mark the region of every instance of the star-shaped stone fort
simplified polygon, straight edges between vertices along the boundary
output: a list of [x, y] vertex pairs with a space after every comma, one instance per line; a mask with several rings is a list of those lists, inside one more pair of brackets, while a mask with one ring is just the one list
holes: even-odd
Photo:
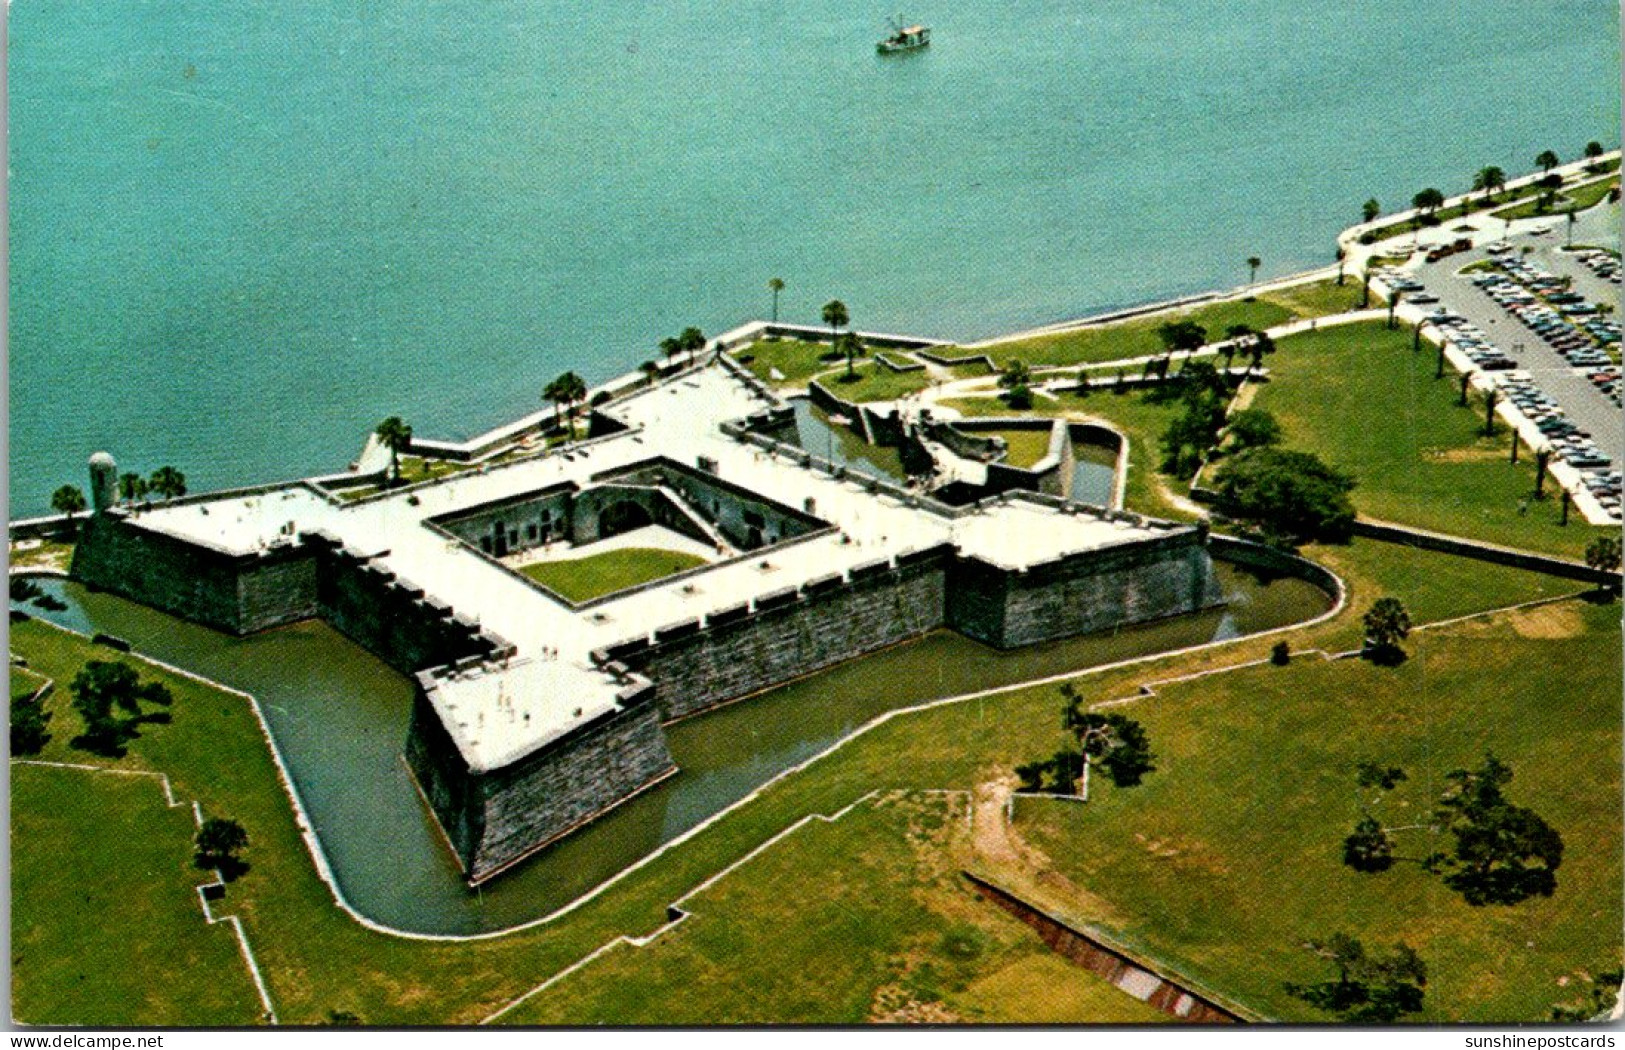
[[[961, 508], [859, 473], [777, 440], [793, 410], [721, 355], [667, 380], [621, 380], [593, 409], [587, 441], [359, 499], [345, 499], [314, 480], [190, 498], [138, 512], [115, 506], [112, 460], [100, 455], [91, 461], [95, 513], [82, 531], [71, 573], [83, 581], [220, 629], [243, 634], [318, 616], [417, 681], [406, 753], [410, 769], [470, 882], [485, 880], [676, 771], [662, 725], [943, 626], [1000, 649], [1188, 612], [1220, 601], [1203, 528], [1159, 522], [1032, 493], [1007, 493]], [[538, 561], [572, 559], [632, 544], [685, 551], [701, 565], [578, 603], [570, 601], [518, 570]]]

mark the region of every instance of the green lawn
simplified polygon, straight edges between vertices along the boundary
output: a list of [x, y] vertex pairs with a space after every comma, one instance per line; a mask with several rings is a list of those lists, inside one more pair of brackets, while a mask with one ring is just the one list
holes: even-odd
[[998, 436], [1004, 438], [1007, 444], [1008, 453], [1004, 462], [1014, 467], [1030, 467], [1046, 456], [1049, 449], [1051, 435], [1049, 430], [1013, 429], [991, 432], [990, 436]]
[[964, 850], [964, 799], [908, 795], [861, 806], [834, 824], [811, 823], [712, 888], [682, 904], [693, 916], [646, 947], [620, 946], [502, 1018], [504, 1023], [527, 1025], [695, 1025], [797, 1023], [850, 1024], [911, 1018], [952, 1022], [1152, 1023], [1171, 1020], [1091, 973], [1055, 957], [1030, 928], [995, 908], [966, 901], [955, 860]]
[[1534, 488], [1533, 456], [1525, 448], [1516, 467], [1509, 463], [1509, 431], [1499, 422], [1495, 438], [1482, 438], [1483, 406], [1457, 407], [1459, 384], [1449, 368], [1443, 380], [1435, 380], [1436, 351], [1425, 341], [1421, 351], [1413, 353], [1408, 330], [1389, 331], [1377, 322], [1306, 333], [1283, 340], [1269, 364], [1273, 377], [1253, 402], [1280, 418], [1289, 447], [1311, 451], [1358, 479], [1352, 498], [1363, 515], [1512, 546], [1577, 558], [1598, 531], [1573, 513], [1569, 527], [1559, 526], [1559, 500], [1549, 499], [1523, 507]]
[[1010, 360], [1020, 360], [1031, 366], [1089, 363], [1162, 353], [1163, 345], [1156, 333], [1160, 325], [1175, 321], [1192, 321], [1205, 327], [1210, 339], [1221, 339], [1229, 326], [1243, 323], [1258, 330], [1280, 324], [1296, 317], [1292, 309], [1272, 301], [1247, 299], [1226, 301], [1197, 307], [1160, 313], [1054, 334], [1000, 342], [980, 348], [1002, 366]]
[[1605, 198], [1611, 189], [1619, 185], [1619, 175], [1579, 185], [1559, 193], [1551, 208], [1542, 211], [1539, 207], [1539, 198], [1530, 199], [1514, 206], [1496, 211], [1494, 215], [1497, 219], [1510, 220], [1522, 219], [1544, 214], [1560, 217], [1571, 207], [1582, 211], [1595, 205]]
[[854, 378], [848, 379], [844, 362], [836, 365], [830, 373], [819, 377], [820, 384], [837, 397], [853, 403], [893, 401], [931, 386], [931, 378], [927, 370], [898, 373], [871, 361], [858, 363], [854, 369]]
[[47, 680], [31, 671], [14, 665], [10, 665], [10, 696], [13, 701], [33, 695]]
[[1260, 301], [1277, 305], [1287, 310], [1296, 318], [1320, 317], [1352, 311], [1360, 308], [1361, 284], [1357, 274], [1351, 271], [1345, 273], [1344, 283], [1340, 286], [1334, 277], [1263, 292], [1259, 296]]
[[706, 560], [690, 553], [654, 548], [625, 548], [574, 559], [532, 563], [518, 569], [522, 574], [556, 592], [572, 602], [579, 603], [706, 564]]
[[[167, 809], [157, 780], [15, 764], [11, 768], [12, 1009], [18, 1021], [32, 1025], [96, 1026], [247, 1025], [258, 1023], [261, 1006], [229, 925], [207, 926], [194, 887], [211, 877], [191, 866], [193, 823], [189, 807]], [[230, 896], [216, 907], [230, 911]]]
[[[1557, 982], [1619, 961], [1621, 944], [1620, 680], [1618, 607], [1573, 603], [1412, 635], [1409, 661], [1393, 670], [1354, 660], [1331, 663], [1300, 657], [1287, 668], [1265, 666], [1170, 686], [1121, 710], [1144, 723], [1158, 755], [1158, 769], [1134, 790], [1103, 788], [1087, 807], [1029, 799], [1019, 805], [1018, 824], [1048, 856], [1057, 872], [1110, 903], [1111, 913], [1096, 920], [1131, 946], [1280, 1020], [1328, 1019], [1283, 993], [1283, 980], [1321, 980], [1327, 972], [1299, 946], [1306, 940], [1348, 931], [1373, 946], [1403, 939], [1418, 950], [1429, 969], [1425, 1021], [1542, 1020], [1553, 1003], [1572, 996]], [[1416, 865], [1402, 862], [1382, 875], [1358, 875], [1340, 864], [1340, 842], [1358, 815], [1353, 766], [1365, 758], [1403, 766], [1411, 779], [1384, 801], [1380, 816], [1391, 827], [1421, 822], [1449, 769], [1477, 764], [1490, 748], [1516, 771], [1507, 796], [1542, 813], [1563, 835], [1566, 847], [1555, 896], [1510, 906], [1471, 907]], [[1401, 856], [1420, 856], [1449, 842], [1417, 830], [1397, 833]]]
[[[822, 357], [830, 352], [830, 344], [789, 339], [759, 341], [734, 353], [758, 378], [773, 385], [796, 387], [804, 386], [811, 377], [835, 367], [838, 362], [822, 361]], [[773, 378], [772, 373], [776, 369], [783, 378]]]

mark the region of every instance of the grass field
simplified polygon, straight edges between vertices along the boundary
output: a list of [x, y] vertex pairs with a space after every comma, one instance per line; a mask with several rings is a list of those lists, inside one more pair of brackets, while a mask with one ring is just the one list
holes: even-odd
[[927, 388], [932, 381], [926, 370], [898, 373], [870, 361], [857, 363], [854, 369], [854, 376], [849, 380], [844, 362], [828, 374], [819, 377], [819, 383], [836, 396], [850, 402], [858, 403], [894, 400]]
[[575, 603], [586, 601], [640, 584], [663, 578], [706, 563], [705, 559], [689, 553], [656, 548], [625, 548], [574, 559], [538, 562], [523, 566], [517, 571]]
[[27, 669], [13, 665], [9, 665], [10, 675], [10, 696], [13, 701], [31, 696], [46, 682], [45, 678]]
[[[1261, 667], [1166, 687], [1122, 710], [1143, 722], [1159, 756], [1159, 769], [1135, 790], [1104, 788], [1087, 807], [1032, 800], [1020, 804], [1017, 823], [1049, 857], [1056, 871], [1111, 903], [1103, 925], [1133, 946], [1277, 1018], [1305, 1021], [1327, 1018], [1283, 993], [1283, 980], [1319, 980], [1324, 971], [1299, 945], [1343, 930], [1373, 946], [1404, 938], [1429, 966], [1426, 1021], [1543, 1019], [1552, 1003], [1568, 997], [1558, 981], [1620, 961], [1620, 681], [1618, 651], [1618, 608], [1573, 602], [1412, 635], [1410, 661], [1392, 670], [1353, 660], [1332, 663], [1300, 657], [1289, 668]], [[1340, 841], [1359, 814], [1352, 766], [1364, 758], [1405, 767], [1411, 779], [1384, 801], [1380, 817], [1391, 826], [1413, 824], [1429, 810], [1447, 770], [1478, 764], [1487, 748], [1511, 764], [1516, 774], [1507, 795], [1547, 817], [1567, 845], [1554, 897], [1508, 906], [1471, 907], [1414, 864], [1402, 863], [1383, 875], [1358, 875], [1340, 864]], [[1424, 830], [1397, 833], [1400, 855], [1414, 857], [1447, 845]]]
[[[17, 1020], [36, 1025], [101, 1026], [250, 1025], [258, 1021], [261, 1006], [229, 925], [207, 926], [194, 887], [210, 877], [191, 867], [193, 823], [189, 808], [168, 809], [157, 780], [12, 764], [12, 1007]], [[230, 897], [218, 907], [230, 910]]]
[[1577, 558], [1599, 532], [1574, 513], [1567, 527], [1560, 526], [1559, 500], [1529, 501], [1534, 488], [1533, 456], [1525, 448], [1517, 466], [1509, 464], [1510, 433], [1501, 423], [1494, 438], [1482, 438], [1483, 405], [1458, 406], [1459, 384], [1449, 368], [1443, 380], [1435, 380], [1436, 352], [1426, 343], [1415, 353], [1408, 330], [1389, 331], [1377, 322], [1306, 333], [1283, 340], [1270, 362], [1273, 377], [1252, 403], [1273, 412], [1283, 425], [1288, 447], [1310, 451], [1355, 476], [1359, 484], [1352, 494], [1356, 508], [1365, 515], [1512, 546]]
[[996, 909], [966, 899], [955, 862], [964, 855], [964, 799], [912, 796], [862, 805], [834, 824], [812, 823], [684, 906], [693, 916], [645, 948], [621, 946], [503, 1018], [504, 1023], [527, 1025], [861, 1023], [876, 1021], [1154, 1023], [1170, 1019], [1088, 972], [1054, 957], [1030, 929]]
[[[644, 935], [664, 922], [664, 906], [806, 813], [835, 811], [877, 787], [968, 788], [1055, 744], [1053, 689], [1020, 691], [895, 718], [785, 781], [560, 920], [538, 928], [471, 944], [410, 942], [366, 930], [337, 909], [308, 857], [256, 719], [244, 699], [143, 664], [142, 674], [163, 681], [175, 693], [174, 725], [149, 728], [118, 766], [166, 770], [181, 798], [200, 798], [206, 812], [236, 818], [250, 833], [252, 871], [231, 890], [284, 1023], [317, 1023], [339, 1009], [376, 1024], [470, 1024], [619, 935]], [[1364, 542], [1310, 553], [1334, 557], [1351, 588], [1351, 607], [1333, 621], [1297, 632], [1294, 644], [1353, 644], [1359, 613], [1380, 593], [1398, 594], [1410, 608], [1453, 616], [1573, 586], [1531, 574], [1402, 548]], [[1263, 657], [1272, 640], [1263, 638], [1084, 676], [1082, 686], [1091, 697], [1126, 696], [1142, 681]], [[120, 655], [35, 620], [13, 625], [12, 648], [41, 673], [65, 681], [88, 659], [116, 659]], [[996, 993], [1035, 1003], [1051, 991], [1023, 981], [1051, 979], [1050, 963], [1015, 960], [1014, 965], [980, 967], [965, 991], [945, 995], [949, 1007], [964, 1012]], [[66, 837], [105, 835], [118, 818], [92, 807], [73, 811], [73, 825], [20, 823], [14, 808], [14, 858], [26, 848], [45, 858], [67, 854]], [[783, 898], [817, 897], [829, 856], [816, 865], [796, 867], [770, 888]], [[739, 938], [766, 940], [774, 936], [776, 915], [731, 914]], [[103, 763], [66, 747], [64, 732], [54, 733], [42, 759]], [[935, 917], [915, 931], [922, 944], [940, 942], [959, 922]], [[59, 727], [75, 722], [60, 689], [45, 701]], [[14, 922], [66, 923], [51, 911], [29, 913], [14, 910]], [[703, 982], [726, 981], [731, 960], [703, 972]], [[42, 1001], [51, 990], [19, 989], [17, 1002]], [[829, 964], [821, 955], [789, 961], [808, 970]], [[1617, 851], [1618, 834], [1599, 831], [1593, 840]], [[843, 680], [862, 685], [862, 664], [852, 664]], [[1572, 848], [1585, 841], [1584, 829], [1565, 830]], [[706, 982], [688, 992], [703, 998]], [[967, 890], [956, 906], [972, 906]], [[1589, 653], [1606, 652], [1606, 638]], [[888, 849], [880, 838], [867, 848]]]
[[1319, 317], [1352, 311], [1360, 308], [1361, 285], [1357, 275], [1351, 271], [1346, 273], [1344, 283], [1339, 286], [1335, 277], [1266, 291], [1259, 295], [1260, 301], [1280, 306], [1297, 318]]
[[1495, 212], [1493, 217], [1505, 220], [1516, 220], [1544, 214], [1560, 218], [1570, 207], [1582, 211], [1595, 205], [1605, 198], [1611, 190], [1620, 184], [1619, 175], [1575, 186], [1559, 193], [1551, 207], [1543, 212], [1539, 207], [1540, 202], [1538, 197]]
[[1230, 325], [1243, 324], [1262, 329], [1289, 321], [1295, 316], [1292, 310], [1276, 303], [1260, 299], [1227, 301], [1054, 334], [1000, 342], [980, 348], [1002, 366], [1008, 361], [1019, 360], [1031, 366], [1089, 363], [1162, 353], [1163, 345], [1157, 334], [1158, 326], [1174, 321], [1192, 321], [1205, 327], [1210, 340], [1221, 339]]
[[[804, 386], [810, 378], [833, 367], [837, 363], [820, 360], [824, 355], [830, 352], [830, 344], [789, 339], [759, 341], [733, 354], [737, 358], [752, 358], [745, 364], [756, 377], [772, 385], [794, 387]], [[775, 369], [783, 378], [772, 378]]]

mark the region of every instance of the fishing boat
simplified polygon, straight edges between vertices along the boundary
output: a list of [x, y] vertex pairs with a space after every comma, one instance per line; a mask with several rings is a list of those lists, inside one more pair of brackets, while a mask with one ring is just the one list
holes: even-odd
[[930, 30], [928, 26], [918, 24], [910, 26], [904, 26], [901, 16], [888, 20], [892, 34], [877, 43], [877, 51], [882, 54], [916, 50], [926, 47], [930, 44]]

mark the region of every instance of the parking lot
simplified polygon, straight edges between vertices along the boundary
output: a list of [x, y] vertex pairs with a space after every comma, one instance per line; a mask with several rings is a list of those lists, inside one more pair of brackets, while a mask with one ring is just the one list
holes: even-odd
[[[1618, 343], [1611, 355], [1591, 333], [1581, 331], [1578, 326], [1597, 318], [1596, 314], [1560, 314], [1550, 300], [1527, 289], [1527, 283], [1542, 273], [1571, 279], [1571, 288], [1557, 295], [1576, 295], [1593, 305], [1602, 302], [1619, 305], [1619, 286], [1597, 275], [1580, 257], [1561, 250], [1566, 233], [1564, 220], [1557, 218], [1546, 235], [1515, 235], [1508, 243], [1512, 250], [1492, 253], [1488, 243], [1415, 268], [1409, 275], [1424, 289], [1405, 298], [1428, 309], [1442, 309], [1479, 330], [1490, 347], [1499, 350], [1518, 370], [1527, 372], [1536, 386], [1552, 398], [1580, 432], [1585, 432], [1616, 465], [1625, 461], [1625, 427], [1616, 397], [1620, 388], [1595, 381], [1591, 376], [1618, 360]], [[1575, 230], [1575, 243], [1597, 243], [1584, 236], [1611, 213], [1605, 208], [1582, 217]], [[1512, 272], [1505, 268], [1464, 274], [1460, 271], [1479, 261], [1505, 259]], [[1617, 325], [1618, 313], [1602, 319]], [[1536, 249], [1526, 255], [1522, 250], [1527, 245]], [[1485, 280], [1499, 274], [1501, 281]]]

